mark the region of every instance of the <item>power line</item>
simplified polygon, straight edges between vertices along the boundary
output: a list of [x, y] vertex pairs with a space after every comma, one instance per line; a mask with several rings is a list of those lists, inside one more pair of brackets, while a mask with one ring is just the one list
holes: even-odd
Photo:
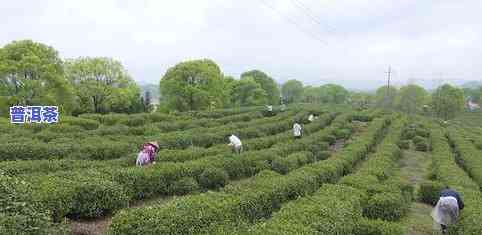
[[306, 5], [302, 2], [298, 0], [291, 0], [292, 4], [302, 11], [317, 24], [322, 27], [333, 33], [336, 33], [336, 30], [332, 27], [326, 24], [322, 23], [313, 11]]
[[319, 42], [324, 44], [327, 45], [327, 42], [320, 38], [315, 34], [311, 32], [306, 30], [296, 21], [291, 18], [284, 15], [278, 10], [274, 7], [263, 0], [259, 0], [262, 4], [269, 8], [273, 11], [279, 16], [281, 17], [286, 21], [292, 24], [296, 27], [302, 32], [309, 36], [313, 39], [318, 41]]

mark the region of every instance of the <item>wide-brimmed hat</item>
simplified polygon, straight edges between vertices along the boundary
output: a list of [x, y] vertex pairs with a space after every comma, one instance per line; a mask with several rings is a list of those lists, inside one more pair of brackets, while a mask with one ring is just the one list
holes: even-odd
[[159, 149], [159, 146], [157, 141], [152, 141], [154, 142], [150, 142], [146, 143], [149, 144], [157, 149]]

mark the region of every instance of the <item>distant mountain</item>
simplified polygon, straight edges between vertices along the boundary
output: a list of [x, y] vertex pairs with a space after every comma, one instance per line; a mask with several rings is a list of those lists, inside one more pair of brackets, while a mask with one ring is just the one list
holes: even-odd
[[141, 87], [141, 92], [142, 96], [146, 96], [145, 95], [148, 90], [151, 94], [151, 102], [154, 104], [159, 104], [160, 93], [159, 89], [159, 85], [153, 84], [139, 84], [140, 89]]
[[462, 88], [471, 88], [482, 87], [482, 81], [468, 81], [470, 82], [466, 82], [461, 85]]

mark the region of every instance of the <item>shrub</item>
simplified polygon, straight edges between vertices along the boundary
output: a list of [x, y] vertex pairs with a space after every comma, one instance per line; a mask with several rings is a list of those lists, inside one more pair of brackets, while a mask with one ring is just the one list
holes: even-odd
[[75, 193], [72, 199], [72, 208], [69, 212], [69, 216], [76, 218], [80, 217], [85, 218], [96, 218], [108, 214], [121, 208], [127, 207], [129, 200], [122, 187], [114, 182], [103, 180], [91, 180], [74, 185], [75, 189]]
[[0, 234], [49, 234], [53, 226], [51, 219], [47, 210], [34, 202], [35, 201], [31, 194], [29, 185], [22, 181], [13, 177], [6, 176], [0, 171]]
[[426, 140], [415, 144], [415, 148], [417, 151], [421, 151], [425, 152], [430, 150], [430, 146], [428, 142]]
[[314, 154], [314, 160], [316, 161], [325, 160], [327, 159], [332, 155], [330, 151], [320, 151]]
[[134, 116], [132, 115], [126, 119], [120, 121], [119, 123], [125, 125], [132, 127], [135, 127], [145, 125], [147, 122], [148, 121], [146, 116], [139, 116], [141, 115]]
[[47, 159], [51, 159], [63, 157], [67, 156], [75, 150], [71, 144], [47, 144], [36, 141], [31, 141], [29, 142], [0, 144], [0, 160], [8, 160]]
[[295, 159], [285, 158], [276, 158], [272, 161], [271, 165], [272, 165], [271, 169], [281, 174], [285, 174], [294, 169], [298, 166], [298, 161], [295, 157]]
[[363, 212], [364, 216], [374, 219], [382, 219], [390, 221], [398, 220], [407, 213], [408, 209], [407, 203], [402, 196], [401, 193], [394, 193], [388, 192], [390, 193], [379, 193], [374, 195], [369, 199], [364, 207]]
[[415, 136], [412, 140], [415, 145], [422, 142], [424, 142], [427, 140], [423, 137], [419, 136]]
[[198, 184], [196, 180], [194, 178], [190, 177], [184, 177], [176, 181], [171, 185], [169, 187], [169, 193], [173, 195], [185, 195], [194, 192], [198, 191], [200, 189]]
[[334, 135], [336, 139], [344, 139], [348, 138], [351, 134], [351, 131], [352, 130], [344, 128], [346, 129], [338, 129], [334, 131]]
[[405, 234], [405, 231], [403, 225], [399, 223], [391, 222], [378, 219], [376, 220], [364, 218], [363, 218], [358, 221], [358, 223], [356, 229], [356, 233], [354, 234], [361, 235], [401, 235]]
[[336, 141], [336, 137], [333, 135], [327, 135], [323, 137], [322, 140], [323, 141], [329, 143], [330, 145], [335, 143]]
[[419, 136], [427, 138], [430, 136], [430, 132], [426, 129], [422, 128], [416, 128], [416, 130], [415, 131], [417, 136]]
[[397, 144], [401, 149], [405, 149], [405, 150], [410, 148], [410, 140], [400, 140]]
[[420, 186], [418, 193], [418, 200], [424, 203], [426, 203], [435, 206], [439, 198], [439, 194], [444, 187], [444, 185], [439, 182], [429, 181], [427, 182], [423, 182]]
[[222, 187], [224, 187], [229, 179], [228, 175], [224, 170], [216, 168], [208, 168], [203, 171], [203, 172], [199, 177], [198, 181], [201, 187], [208, 189], [216, 189]]
[[406, 140], [411, 139], [413, 139], [416, 135], [416, 131], [413, 129], [404, 129], [402, 132], [402, 139]]
[[64, 123], [72, 125], [81, 127], [86, 130], [94, 130], [98, 128], [100, 124], [98, 120], [94, 120], [85, 118], [67, 117], [62, 117], [60, 121], [61, 124]]

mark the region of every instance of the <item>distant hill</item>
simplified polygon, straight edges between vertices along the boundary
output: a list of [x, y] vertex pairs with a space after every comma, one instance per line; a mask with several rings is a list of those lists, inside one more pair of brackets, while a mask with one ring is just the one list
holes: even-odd
[[481, 87], [482, 85], [482, 81], [468, 81], [470, 82], [466, 82], [461, 85], [462, 88], [472, 88]]
[[159, 89], [159, 85], [153, 84], [140, 84], [139, 86], [141, 89], [141, 93], [143, 97], [147, 91], [150, 91], [151, 95], [151, 102], [154, 104], [159, 104], [160, 93]]

